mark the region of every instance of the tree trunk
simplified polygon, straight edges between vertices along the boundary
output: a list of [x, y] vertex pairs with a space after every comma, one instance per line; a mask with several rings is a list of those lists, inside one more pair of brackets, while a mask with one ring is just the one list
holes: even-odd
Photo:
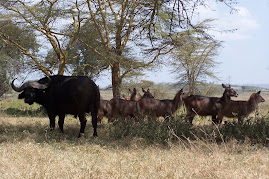
[[65, 70], [65, 62], [64, 61], [66, 60], [63, 59], [58, 60], [60, 61], [60, 63], [58, 71], [58, 75], [63, 75]]
[[121, 87], [122, 81], [120, 74], [120, 65], [117, 61], [117, 63], [114, 63], [111, 69], [112, 73], [112, 83], [113, 97], [120, 98], [121, 91]]

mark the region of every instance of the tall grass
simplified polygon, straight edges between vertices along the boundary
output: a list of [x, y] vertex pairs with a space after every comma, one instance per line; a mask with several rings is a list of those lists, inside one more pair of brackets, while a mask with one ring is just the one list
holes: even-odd
[[116, 139], [120, 139], [126, 137], [135, 137], [142, 138], [151, 143], [160, 143], [164, 144], [168, 142], [174, 142], [179, 140], [211, 140], [218, 143], [225, 142], [232, 140], [236, 140], [240, 142], [247, 140], [254, 144], [258, 144], [269, 145], [269, 117], [254, 118], [250, 118], [243, 123], [243, 125], [240, 125], [236, 122], [227, 122], [222, 125], [214, 125], [210, 123], [203, 125], [190, 125], [184, 121], [184, 115], [181, 115], [164, 122], [152, 121], [142, 119], [138, 122], [131, 120], [127, 121], [122, 119], [115, 120], [113, 124], [110, 128], [110, 135]]

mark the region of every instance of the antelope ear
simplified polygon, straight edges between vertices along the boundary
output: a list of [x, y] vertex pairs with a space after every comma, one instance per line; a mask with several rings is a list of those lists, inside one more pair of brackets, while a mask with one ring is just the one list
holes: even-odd
[[225, 88], [226, 88], [226, 85], [222, 84], [222, 87]]
[[145, 92], [144, 88], [142, 88], [142, 92], [144, 92], [145, 94], [146, 90]]
[[148, 87], [147, 92], [149, 92], [149, 88]]
[[183, 92], [183, 88], [179, 91]]
[[134, 88], [133, 91], [134, 92], [136, 93], [136, 88]]
[[257, 94], [260, 94], [261, 92], [262, 91], [258, 91]]

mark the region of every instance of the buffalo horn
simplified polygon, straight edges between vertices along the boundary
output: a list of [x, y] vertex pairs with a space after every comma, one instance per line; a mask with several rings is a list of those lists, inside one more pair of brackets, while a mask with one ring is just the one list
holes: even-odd
[[45, 84], [38, 83], [37, 81], [29, 81], [25, 82], [22, 86], [18, 87], [17, 88], [14, 84], [14, 82], [16, 79], [13, 80], [11, 84], [13, 90], [17, 91], [15, 92], [20, 92], [24, 90], [24, 89], [29, 87], [39, 89], [46, 89], [50, 84], [51, 80], [49, 77], [49, 82]]

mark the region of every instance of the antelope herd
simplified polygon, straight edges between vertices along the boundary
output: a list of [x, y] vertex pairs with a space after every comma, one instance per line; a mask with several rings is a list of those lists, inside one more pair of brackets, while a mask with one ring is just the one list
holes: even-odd
[[130, 94], [131, 93], [130, 97], [123, 96], [125, 99], [118, 98], [114, 98], [110, 100], [101, 100], [99, 109], [98, 114], [98, 120], [100, 123], [103, 117], [107, 117], [109, 122], [113, 118], [123, 118], [125, 119], [134, 118], [137, 120], [147, 116], [147, 118], [151, 119], [155, 119], [159, 117], [166, 119], [170, 117], [184, 104], [187, 111], [186, 117], [186, 121], [192, 124], [195, 115], [204, 116], [212, 116], [212, 122], [217, 124], [221, 124], [223, 117], [234, 118], [238, 118], [238, 123], [242, 124], [243, 118], [248, 116], [251, 113], [258, 107], [258, 103], [266, 101], [261, 96], [260, 91], [251, 95], [248, 101], [237, 101], [231, 100], [231, 97], [237, 97], [238, 95], [236, 91], [229, 85], [229, 86], [222, 84], [224, 91], [222, 97], [209, 97], [197, 95], [187, 95], [181, 88], [175, 95], [174, 99], [170, 100], [169, 99], [161, 100], [155, 99], [148, 89], [144, 90], [142, 87], [143, 95], [142, 97], [135, 88], [133, 90], [129, 89]]

